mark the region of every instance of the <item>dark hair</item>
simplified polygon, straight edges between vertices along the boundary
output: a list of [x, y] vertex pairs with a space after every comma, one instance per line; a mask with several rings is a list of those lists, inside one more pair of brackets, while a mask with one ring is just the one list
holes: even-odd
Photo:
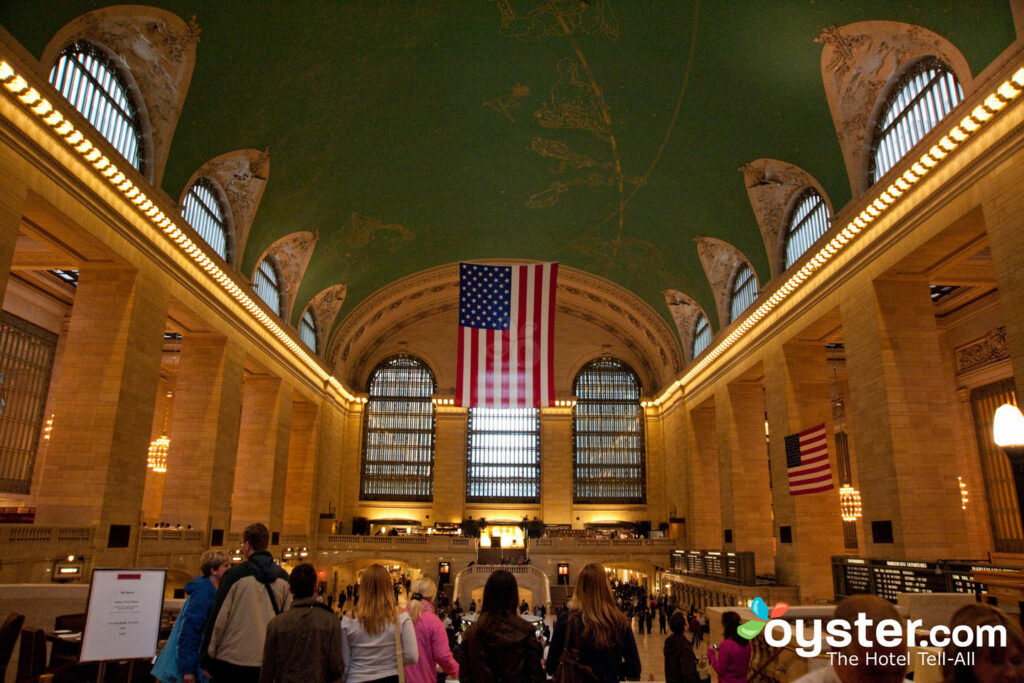
[[746, 644], [748, 641], [738, 634], [737, 630], [742, 621], [739, 614], [733, 611], [727, 611], [722, 616], [722, 622], [725, 639], [731, 639], [740, 644]]
[[514, 575], [505, 570], [498, 570], [491, 573], [485, 584], [481, 612], [481, 621], [485, 617], [506, 617], [517, 614], [519, 600], [518, 585]]
[[270, 535], [269, 531], [264, 524], [258, 522], [249, 525], [244, 529], [242, 538], [244, 542], [248, 543], [253, 552], [266, 551], [269, 545]]
[[685, 614], [680, 610], [676, 610], [669, 619], [669, 627], [673, 634], [681, 634], [685, 632], [687, 625], [687, 620]]
[[299, 599], [309, 598], [313, 596], [315, 591], [317, 580], [316, 571], [313, 565], [307, 563], [303, 563], [294, 568], [289, 577], [289, 584], [294, 598]]

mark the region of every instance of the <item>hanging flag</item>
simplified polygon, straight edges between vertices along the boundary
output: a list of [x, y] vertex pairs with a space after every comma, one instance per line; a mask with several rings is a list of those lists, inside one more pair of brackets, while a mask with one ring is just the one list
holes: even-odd
[[459, 329], [456, 403], [462, 407], [523, 408], [547, 406], [553, 403], [553, 337], [557, 263], [546, 263], [508, 266], [460, 263]]
[[833, 489], [834, 487], [827, 446], [827, 440], [825, 423], [802, 432], [784, 437], [789, 491], [791, 495], [798, 495], [815, 493]]

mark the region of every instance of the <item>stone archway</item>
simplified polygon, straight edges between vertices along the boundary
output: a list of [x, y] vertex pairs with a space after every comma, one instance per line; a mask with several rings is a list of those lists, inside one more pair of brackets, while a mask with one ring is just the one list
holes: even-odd
[[505, 570], [511, 572], [515, 577], [519, 586], [521, 599], [526, 599], [531, 608], [537, 604], [550, 605], [550, 580], [547, 574], [533, 566], [477, 565], [459, 572], [455, 578], [453, 595], [460, 600], [463, 609], [467, 609], [475, 593], [482, 597], [482, 590], [488, 578], [494, 570]]

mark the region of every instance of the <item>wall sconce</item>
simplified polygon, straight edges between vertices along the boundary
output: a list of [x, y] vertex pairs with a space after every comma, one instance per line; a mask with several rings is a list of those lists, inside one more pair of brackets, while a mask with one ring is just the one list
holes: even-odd
[[840, 499], [841, 517], [844, 522], [854, 522], [862, 516], [862, 506], [860, 493], [849, 484], [844, 484], [840, 489], [839, 493]]
[[1013, 474], [1018, 503], [1018, 508], [1022, 519], [1024, 519], [1024, 418], [1017, 406], [1009, 403], [1001, 406], [996, 410], [993, 422], [993, 441], [1003, 449], [1009, 460]]

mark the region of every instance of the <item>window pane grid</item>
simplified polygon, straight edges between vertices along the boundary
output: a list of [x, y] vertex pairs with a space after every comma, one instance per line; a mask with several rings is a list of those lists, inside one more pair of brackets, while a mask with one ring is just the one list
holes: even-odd
[[577, 401], [573, 413], [573, 492], [575, 504], [642, 504], [646, 502], [646, 481], [643, 410], [640, 404], [640, 385], [634, 373], [618, 360], [600, 359], [586, 366], [577, 377], [574, 388]]
[[227, 261], [227, 229], [221, 205], [210, 182], [206, 178], [201, 178], [194, 183], [185, 197], [183, 204], [182, 213], [184, 218], [212, 249]]
[[467, 467], [467, 502], [503, 502], [540, 503], [540, 409], [496, 409], [470, 408], [468, 422]]
[[954, 74], [947, 65], [934, 58], [924, 60], [897, 85], [895, 94], [890, 99], [887, 110], [876, 133], [872, 160], [873, 166], [870, 177], [871, 182], [877, 181], [897, 163], [932, 129], [959, 104], [963, 97], [962, 90]]
[[812, 188], [808, 189], [798, 201], [789, 225], [787, 229], [785, 267], [787, 268], [797, 261], [828, 229], [830, 224], [830, 216], [827, 204], [818, 192]]
[[360, 498], [366, 500], [411, 501], [432, 501], [433, 487], [436, 409], [431, 397], [435, 390], [434, 378], [428, 367], [417, 359], [409, 357], [395, 357], [382, 362], [371, 376], [364, 420], [364, 438]]
[[758, 285], [753, 272], [749, 266], [744, 264], [740, 269], [735, 277], [732, 289], [730, 312], [731, 320], [736, 320], [743, 311], [753, 303], [757, 296], [758, 290]]
[[261, 262], [256, 272], [254, 282], [254, 288], [257, 294], [275, 314], [282, 315], [281, 308], [281, 298], [276, 271], [268, 256]]
[[311, 311], [307, 310], [301, 318], [299, 327], [300, 337], [305, 344], [316, 353], [318, 351], [317, 346], [317, 339], [316, 324]]
[[141, 132], [138, 116], [127, 95], [127, 88], [117, 72], [116, 67], [107, 56], [88, 43], [80, 41], [69, 46], [60, 54], [50, 73], [50, 81], [61, 93], [122, 155], [135, 169], [142, 170], [141, 147]]
[[712, 338], [709, 321], [705, 315], [701, 313], [698, 318], [695, 325], [693, 337], [693, 359], [698, 356], [710, 345]]

